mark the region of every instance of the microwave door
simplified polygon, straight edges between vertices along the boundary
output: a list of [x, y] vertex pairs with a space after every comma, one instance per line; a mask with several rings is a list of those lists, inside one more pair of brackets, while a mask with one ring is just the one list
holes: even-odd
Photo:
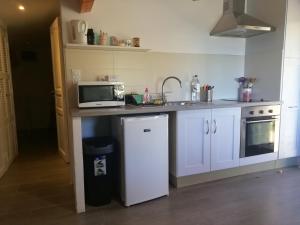
[[101, 86], [96, 85], [94, 86], [89, 85], [85, 86], [80, 86], [79, 89], [79, 102], [81, 103], [94, 102], [113, 101], [114, 99], [114, 87], [113, 85], [109, 85]]

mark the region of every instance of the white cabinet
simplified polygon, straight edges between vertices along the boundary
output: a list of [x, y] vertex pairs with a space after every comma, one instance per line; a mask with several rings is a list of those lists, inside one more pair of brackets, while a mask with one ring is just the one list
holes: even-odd
[[300, 28], [300, 16], [299, 12], [300, 8], [300, 0], [287, 0], [287, 12], [285, 32], [285, 53], [283, 63], [284, 70], [282, 76], [282, 82], [281, 99], [283, 102], [281, 114], [280, 139], [279, 146], [279, 159], [300, 156], [299, 136], [300, 134], [299, 130], [300, 94]]
[[280, 136], [279, 153], [279, 157], [280, 159], [284, 158], [295, 157], [300, 155], [299, 142], [299, 108], [298, 106], [294, 106], [288, 107], [283, 106], [281, 114], [281, 123]]
[[240, 139], [240, 131], [241, 109], [239, 108], [228, 108], [224, 109], [213, 109], [212, 111], [211, 148], [211, 171], [217, 170], [231, 168], [239, 166]]
[[176, 117], [173, 121], [175, 124], [173, 131], [177, 134], [173, 137], [176, 143], [171, 150], [171, 174], [176, 177], [186, 176], [196, 174], [239, 166], [240, 126], [241, 108], [228, 108], [226, 109], [209, 109], [185, 111], [180, 111], [176, 113]]
[[300, 102], [300, 57], [298, 58], [285, 58], [283, 61], [284, 65], [282, 83], [282, 93], [281, 97], [284, 105], [288, 107], [290, 107], [299, 106]]
[[162, 114], [160, 115], [151, 115], [131, 117], [115, 117], [113, 130], [118, 130], [120, 135], [115, 135], [121, 147], [120, 152], [121, 157], [120, 164], [121, 172], [120, 176], [121, 186], [121, 197], [126, 207], [163, 196], [169, 195], [169, 191], [168, 156], [168, 114]]
[[300, 58], [286, 58], [284, 61], [284, 69], [282, 83], [282, 100], [283, 102], [281, 114], [280, 139], [279, 146], [279, 159], [285, 158], [300, 156], [299, 135], [300, 135], [299, 128], [300, 94]]
[[300, 57], [300, 41], [299, 43], [300, 37], [300, 12], [299, 14], [300, 8], [300, 1], [298, 0], [288, 0], [287, 14], [286, 21], [286, 28], [285, 49], [285, 57]]
[[182, 111], [176, 112], [176, 158], [176, 169], [175, 174], [177, 177], [190, 175], [202, 173], [210, 171], [210, 132], [211, 114], [211, 110], [206, 109], [204, 110]]

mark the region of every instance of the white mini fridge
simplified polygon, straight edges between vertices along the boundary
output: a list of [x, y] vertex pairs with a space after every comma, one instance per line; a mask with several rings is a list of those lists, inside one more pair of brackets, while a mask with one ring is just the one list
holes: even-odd
[[125, 206], [129, 206], [164, 196], [169, 195], [168, 148], [168, 114], [162, 114], [160, 115], [128, 117], [115, 117], [113, 124], [113, 132], [118, 141], [120, 150], [120, 161], [121, 197]]

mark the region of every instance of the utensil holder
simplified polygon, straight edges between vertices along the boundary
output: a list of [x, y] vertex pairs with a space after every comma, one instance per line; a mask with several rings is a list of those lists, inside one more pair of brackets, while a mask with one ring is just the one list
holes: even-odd
[[212, 102], [213, 98], [213, 90], [211, 89], [212, 90], [208, 90], [206, 91], [207, 95], [206, 93], [207, 97], [206, 101], [208, 102]]
[[206, 90], [201, 89], [200, 94], [200, 100], [204, 102], [212, 102], [213, 98], [213, 89], [207, 90]]

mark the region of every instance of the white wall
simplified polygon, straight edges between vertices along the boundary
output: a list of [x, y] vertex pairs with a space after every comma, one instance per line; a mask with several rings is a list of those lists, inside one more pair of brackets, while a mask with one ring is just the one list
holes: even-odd
[[248, 2], [248, 13], [276, 27], [276, 31], [271, 33], [246, 39], [245, 76], [257, 77], [257, 81], [254, 87], [254, 98], [258, 99], [263, 98], [267, 100], [280, 100], [281, 75], [284, 38], [285, 15], [286, 11], [286, 0], [252, 0]]
[[127, 92], [135, 92], [142, 93], [147, 86], [151, 93], [160, 93], [163, 79], [168, 76], [178, 76], [183, 82], [183, 88], [180, 88], [178, 82], [171, 80], [165, 85], [165, 91], [169, 92], [168, 97], [168, 101], [177, 100], [190, 100], [190, 87], [192, 76], [198, 74], [202, 84], [208, 83], [215, 86], [215, 91], [214, 93], [215, 99], [226, 98], [237, 98], [237, 84], [234, 80], [235, 77], [242, 76], [244, 71], [244, 56], [224, 55], [192, 54], [176, 53], [156, 53], [110, 52], [90, 50], [81, 50], [65, 49], [66, 60], [67, 82], [69, 92], [71, 96], [71, 100], [74, 108], [74, 86], [72, 82], [72, 78], [71, 69], [81, 69], [81, 80], [91, 81], [96, 80], [98, 77], [107, 74], [112, 74], [118, 76], [118, 80], [125, 82]]
[[214, 37], [209, 36], [209, 33], [222, 15], [223, 0], [203, 0], [195, 2], [191, 0], [96, 0], [91, 13], [86, 13], [82, 14], [78, 13], [79, 5], [79, 0], [61, 0], [61, 12], [63, 31], [63, 37], [65, 44], [68, 39], [68, 22], [73, 19], [82, 19], [87, 21], [90, 27], [99, 32], [100, 29], [112, 35], [126, 39], [136, 36], [141, 38], [142, 47], [149, 48], [154, 51], [165, 52], [198, 53], [238, 55], [244, 55], [245, 49], [245, 39]]
[[177, 76], [184, 81], [182, 90], [175, 81], [169, 81], [166, 86], [166, 91], [170, 91], [168, 100], [190, 100], [190, 83], [193, 75], [198, 74], [202, 84], [208, 83], [216, 86], [215, 93], [215, 98], [237, 98], [237, 85], [233, 78], [244, 75], [244, 63], [245, 43], [244, 39], [218, 37], [212, 37], [208, 34], [220, 18], [222, 14], [223, 0], [203, 0], [196, 2], [189, 0], [150, 0], [96, 0], [91, 13], [79, 14], [79, 0], [61, 0], [61, 13], [64, 44], [69, 42], [68, 36], [69, 21], [73, 19], [84, 19], [96, 31], [102, 30], [116, 36], [126, 39], [136, 36], [140, 36], [142, 47], [152, 49], [151, 53], [140, 53], [110, 52], [66, 49], [65, 52], [68, 89], [74, 104], [71, 69], [79, 69], [82, 73], [82, 80], [96, 80], [98, 76], [114, 74], [121, 80], [125, 82], [128, 92], [133, 91], [143, 93], [145, 87], [149, 87], [151, 93], [161, 92], [161, 84], [163, 79], [168, 76]]

